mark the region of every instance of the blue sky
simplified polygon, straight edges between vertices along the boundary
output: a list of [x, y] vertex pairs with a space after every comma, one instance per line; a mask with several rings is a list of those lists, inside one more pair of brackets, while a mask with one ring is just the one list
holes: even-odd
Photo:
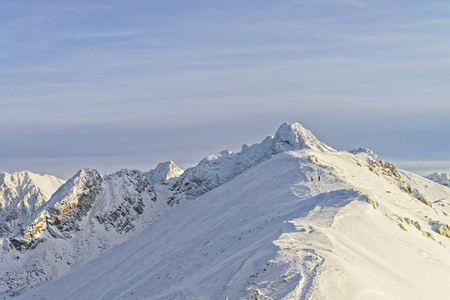
[[238, 151], [243, 143], [255, 143], [274, 133], [282, 122], [300, 122], [324, 142], [338, 149], [369, 148], [401, 167], [424, 174], [434, 170], [450, 172], [449, 128], [450, 95], [450, 4], [446, 1], [367, 1], [363, 0], [267, 1], [132, 1], [3, 1], [0, 8], [0, 171], [12, 172], [26, 169], [40, 173], [48, 173], [67, 178], [83, 167], [93, 167], [106, 174], [125, 167], [148, 170], [161, 161], [172, 160], [184, 168], [194, 165], [204, 156], [226, 149]]

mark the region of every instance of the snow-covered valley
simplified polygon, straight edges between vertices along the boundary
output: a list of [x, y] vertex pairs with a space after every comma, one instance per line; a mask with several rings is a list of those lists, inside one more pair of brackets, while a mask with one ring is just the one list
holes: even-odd
[[[450, 295], [450, 216], [450, 189], [418, 175], [397, 169], [394, 164], [385, 161], [369, 150], [337, 151], [317, 140], [311, 132], [296, 123], [282, 125], [274, 137], [267, 137], [262, 143], [243, 147], [240, 153], [224, 151], [206, 158], [195, 167], [182, 171], [174, 163], [163, 163], [150, 172], [124, 170], [102, 177], [93, 169], [84, 169], [66, 182], [59, 182], [38, 205], [13, 221], [0, 237], [2, 245], [0, 279], [0, 293], [6, 299], [158, 299], [279, 299], [444, 299]], [[2, 217], [9, 206], [1, 205]]]

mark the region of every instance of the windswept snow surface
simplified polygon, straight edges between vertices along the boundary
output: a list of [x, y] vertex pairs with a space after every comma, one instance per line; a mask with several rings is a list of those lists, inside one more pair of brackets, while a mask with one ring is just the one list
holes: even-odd
[[[276, 152], [252, 165], [228, 180], [215, 179], [217, 184], [192, 201], [181, 201], [180, 205], [136, 236], [99, 256], [81, 267], [55, 280], [43, 283], [19, 295], [17, 299], [224, 299], [342, 299], [446, 299], [450, 293], [450, 244], [448, 234], [450, 189], [414, 174], [397, 170], [394, 165], [384, 161], [368, 150], [351, 153], [335, 151], [328, 147], [304, 147], [300, 150], [290, 151], [288, 139], [280, 138]], [[189, 176], [188, 169], [179, 180], [184, 180]], [[232, 162], [239, 162], [239, 158], [232, 156]], [[233, 163], [233, 170], [242, 170]]]

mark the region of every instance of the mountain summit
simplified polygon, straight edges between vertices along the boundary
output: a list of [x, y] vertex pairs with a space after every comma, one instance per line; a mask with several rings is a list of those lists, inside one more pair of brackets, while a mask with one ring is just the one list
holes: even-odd
[[179, 168], [175, 163], [171, 161], [166, 161], [168, 162], [159, 163], [155, 169], [148, 172], [148, 177], [150, 182], [154, 184], [159, 183], [161, 183], [171, 178], [178, 177], [184, 172], [184, 171]]
[[444, 299], [449, 295], [450, 245], [450, 189], [420, 176], [401, 170], [369, 150], [337, 151], [316, 139], [312, 133], [297, 123], [284, 123], [275, 133], [258, 144], [243, 146], [240, 152], [223, 151], [205, 158], [197, 165], [182, 172], [172, 162], [167, 162], [148, 172], [124, 169], [102, 177], [94, 169], [84, 169], [65, 183], [30, 215], [15, 221], [16, 226], [1, 238], [0, 296], [7, 299], [192, 299]]
[[319, 151], [336, 151], [318, 140], [310, 131], [306, 129], [298, 123], [288, 124], [290, 123], [283, 123], [277, 131], [273, 140], [274, 146], [274, 152], [275, 154], [284, 152], [288, 151], [292, 151], [304, 149], [309, 149]]

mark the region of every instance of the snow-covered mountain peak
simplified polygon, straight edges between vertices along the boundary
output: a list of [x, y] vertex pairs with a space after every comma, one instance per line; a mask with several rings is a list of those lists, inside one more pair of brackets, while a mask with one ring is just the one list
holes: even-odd
[[13, 187], [20, 190], [25, 193], [30, 190], [34, 187], [38, 188], [45, 198], [49, 199], [54, 192], [55, 188], [63, 184], [64, 180], [58, 178], [52, 175], [42, 175], [33, 173], [29, 171], [20, 171], [9, 174], [4, 172], [0, 174], [0, 185], [3, 189], [7, 187]]
[[450, 174], [448, 173], [440, 173], [436, 172], [427, 176], [426, 177], [426, 178], [437, 183], [441, 184], [445, 186], [449, 186], [450, 184]]
[[266, 137], [261, 143], [249, 146], [243, 144], [241, 152], [236, 153], [228, 150], [221, 151], [220, 153], [206, 157], [195, 167], [187, 169], [180, 177], [180, 181], [174, 189], [191, 199], [199, 196], [225, 183], [247, 170], [267, 160], [276, 155], [284, 152], [302, 150], [302, 151], [335, 152], [334, 149], [321, 142], [308, 130], [304, 128], [298, 123], [284, 123], [278, 129], [274, 137], [270, 136]]
[[86, 194], [85, 190], [88, 189], [88, 190], [95, 186], [101, 185], [103, 181], [102, 177], [97, 170], [89, 168], [84, 168], [79, 171], [62, 186], [52, 197], [49, 204], [52, 205], [56, 204], [59, 206], [74, 201], [81, 193]]
[[59, 188], [53, 195], [46, 205], [46, 207], [52, 207], [54, 206], [59, 207], [64, 206], [74, 201], [76, 202], [78, 198], [81, 194], [85, 194], [94, 186], [101, 186], [103, 179], [97, 170], [89, 168], [83, 168], [76, 173], [72, 178], [68, 179], [66, 183]]
[[55, 238], [69, 238], [79, 229], [77, 225], [87, 214], [96, 199], [102, 190], [103, 180], [99, 173], [95, 169], [84, 168], [71, 178], [58, 189], [46, 203], [27, 218], [10, 235], [10, 245], [8, 248], [12, 247], [23, 252], [34, 248], [51, 236]]
[[311, 132], [298, 123], [285, 123], [280, 126], [275, 135], [274, 140], [274, 152], [275, 154], [289, 151], [305, 149], [312, 149], [318, 151], [334, 151], [334, 149], [319, 141]]
[[51, 196], [65, 181], [50, 175], [41, 175], [26, 171], [21, 171], [10, 174], [4, 173], [0, 174], [0, 237], [6, 236], [18, 225], [19, 221], [29, 216], [39, 207], [49, 200]]
[[150, 182], [153, 184], [161, 183], [171, 178], [178, 177], [185, 171], [178, 167], [175, 163], [171, 161], [169, 161], [165, 162], [159, 163], [155, 169], [149, 171], [147, 174]]

